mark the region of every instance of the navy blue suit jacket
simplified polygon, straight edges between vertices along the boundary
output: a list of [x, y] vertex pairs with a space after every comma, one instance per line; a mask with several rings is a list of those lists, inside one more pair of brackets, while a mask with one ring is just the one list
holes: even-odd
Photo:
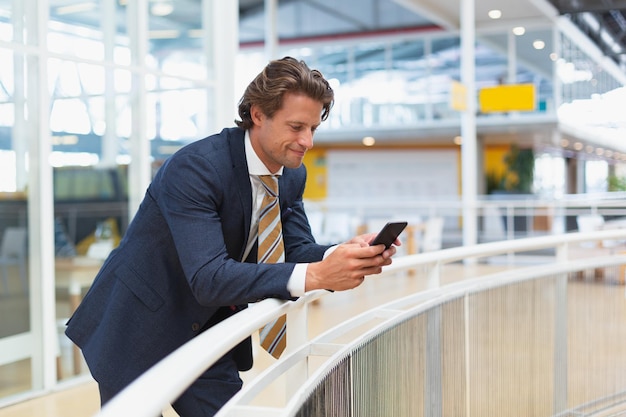
[[[306, 168], [285, 169], [279, 183], [286, 263], [272, 265], [241, 262], [249, 234], [252, 211], [252, 193], [244, 147], [244, 130], [231, 128], [182, 148], [159, 169], [119, 246], [108, 257], [82, 302], [68, 323], [66, 333], [82, 350], [94, 379], [110, 386], [122, 388], [168, 354], [204, 330], [229, 315], [224, 306], [241, 305], [267, 298], [291, 299], [286, 286], [296, 262], [311, 262], [321, 260], [327, 247], [315, 244], [304, 210], [302, 199], [306, 176]], [[248, 339], [236, 357], [240, 370], [252, 366]]]

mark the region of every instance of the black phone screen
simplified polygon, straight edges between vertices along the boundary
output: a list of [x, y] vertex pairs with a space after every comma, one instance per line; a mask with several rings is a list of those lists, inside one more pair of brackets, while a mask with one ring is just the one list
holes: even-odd
[[384, 244], [385, 248], [389, 248], [400, 234], [404, 230], [407, 225], [407, 222], [390, 222], [385, 225], [371, 243], [370, 245]]

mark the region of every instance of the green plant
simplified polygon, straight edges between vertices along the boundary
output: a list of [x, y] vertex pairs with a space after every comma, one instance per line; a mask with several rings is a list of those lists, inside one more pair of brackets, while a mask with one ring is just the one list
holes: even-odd
[[521, 149], [516, 145], [512, 145], [509, 151], [505, 155], [503, 161], [506, 166], [506, 170], [504, 174], [499, 174], [493, 171], [486, 173], [486, 191], [488, 195], [496, 191], [504, 191], [522, 193], [531, 193], [534, 179], [534, 153], [532, 149]]
[[610, 175], [607, 180], [608, 182], [608, 191], [626, 191], [626, 178], [622, 177], [619, 177], [615, 175]]
[[504, 156], [504, 161], [507, 166], [507, 172], [504, 185], [506, 190], [527, 193], [531, 193], [534, 177], [534, 163], [535, 161], [533, 149], [521, 149], [516, 145], [512, 145], [510, 151]]
[[500, 175], [494, 171], [486, 172], [486, 193], [491, 195], [494, 191], [503, 190], [504, 188], [504, 176]]

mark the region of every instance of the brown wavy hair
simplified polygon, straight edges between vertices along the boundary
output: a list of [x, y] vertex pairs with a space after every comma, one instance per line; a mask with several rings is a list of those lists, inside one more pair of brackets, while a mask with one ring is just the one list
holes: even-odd
[[270, 61], [267, 65], [248, 86], [238, 104], [238, 113], [241, 120], [234, 120], [238, 127], [249, 130], [253, 125], [250, 111], [252, 104], [257, 105], [266, 116], [270, 118], [282, 107], [284, 93], [301, 93], [323, 104], [321, 118], [322, 122], [327, 119], [334, 101], [334, 93], [328, 82], [319, 71], [310, 69], [304, 61], [299, 61], [291, 57], [285, 57], [281, 59]]

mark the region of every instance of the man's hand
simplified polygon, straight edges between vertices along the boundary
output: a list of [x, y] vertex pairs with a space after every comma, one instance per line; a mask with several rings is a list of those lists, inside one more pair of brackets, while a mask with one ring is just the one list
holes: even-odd
[[[369, 242], [374, 238], [376, 234], [368, 234], [355, 237], [346, 243], [338, 245], [336, 249], [322, 261], [309, 264], [307, 268], [305, 291], [324, 289], [336, 291], [348, 290], [356, 287], [363, 283], [365, 276], [378, 274], [382, 271], [382, 267], [391, 264], [391, 258], [396, 252], [394, 245], [385, 251], [383, 245], [370, 246]], [[401, 243], [396, 240], [397, 245]]]

